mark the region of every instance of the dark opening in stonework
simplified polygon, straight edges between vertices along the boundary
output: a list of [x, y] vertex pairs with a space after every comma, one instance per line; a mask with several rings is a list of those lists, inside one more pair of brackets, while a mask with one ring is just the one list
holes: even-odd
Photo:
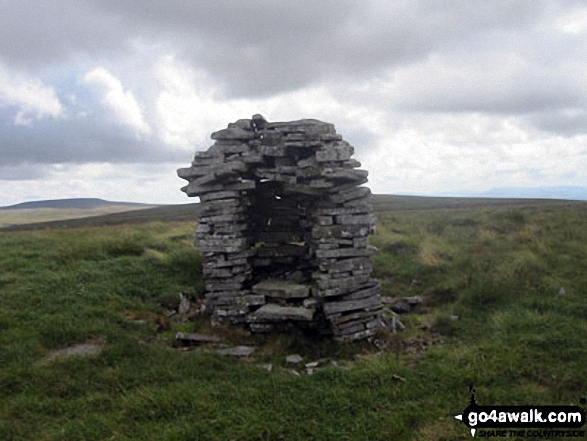
[[269, 278], [283, 279], [301, 283], [310, 283], [312, 273], [317, 267], [315, 260], [312, 256], [311, 220], [308, 216], [310, 209], [308, 202], [291, 194], [283, 195], [283, 184], [275, 182], [264, 182], [253, 192], [250, 220], [250, 234], [255, 252], [253, 263], [253, 284]]

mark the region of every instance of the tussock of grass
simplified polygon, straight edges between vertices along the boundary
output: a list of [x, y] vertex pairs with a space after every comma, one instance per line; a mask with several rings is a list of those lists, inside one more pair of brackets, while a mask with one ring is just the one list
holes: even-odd
[[[205, 317], [178, 324], [164, 317], [163, 309], [176, 307], [180, 291], [194, 302], [202, 293], [201, 257], [192, 245], [193, 223], [163, 223], [0, 234], [0, 439], [13, 440], [131, 439], [340, 440], [415, 439], [420, 440], [471, 439], [465, 427], [451, 418], [468, 404], [468, 384], [477, 386], [478, 400], [485, 404], [575, 404], [587, 391], [587, 380], [582, 373], [587, 362], [587, 223], [583, 211], [562, 207], [555, 209], [511, 207], [379, 213], [378, 232], [370, 241], [382, 251], [374, 259], [376, 276], [382, 280], [382, 294], [396, 297], [422, 295], [428, 300], [413, 315], [401, 317], [407, 328], [403, 333], [380, 336], [389, 346], [381, 352], [367, 344], [350, 345], [301, 335], [252, 336], [234, 327], [212, 328]], [[184, 352], [173, 348], [169, 341], [178, 330], [215, 333], [228, 344], [255, 344], [258, 352], [248, 362], [222, 358], [211, 349]], [[284, 362], [286, 354], [301, 353], [305, 361], [336, 360], [345, 368], [325, 367], [310, 376], [294, 376]], [[40, 365], [52, 350], [90, 341], [105, 342], [101, 352], [93, 356], [64, 358]], [[273, 363], [272, 373], [259, 367], [260, 363]]]

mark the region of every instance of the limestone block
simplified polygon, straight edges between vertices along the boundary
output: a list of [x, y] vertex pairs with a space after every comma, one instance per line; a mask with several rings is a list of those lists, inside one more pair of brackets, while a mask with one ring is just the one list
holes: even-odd
[[236, 121], [236, 122], [228, 124], [228, 128], [231, 129], [236, 128], [246, 130], [252, 130], [252, 126], [251, 125], [252, 120], [250, 119], [240, 119]]
[[264, 295], [247, 295], [243, 297], [244, 303], [248, 306], [258, 306], [263, 305], [267, 302]]
[[328, 317], [331, 323], [337, 326], [350, 322], [355, 322], [359, 321], [367, 322], [379, 316], [378, 311], [364, 311], [363, 310], [356, 312], [346, 312], [343, 316], [343, 313], [333, 314]]
[[359, 276], [361, 277], [353, 276], [349, 277], [337, 278], [317, 279], [316, 283], [319, 289], [324, 290], [333, 289], [337, 289], [340, 296], [350, 291], [359, 286], [363, 285], [369, 281], [369, 275]]
[[230, 356], [238, 358], [247, 358], [255, 352], [256, 348], [251, 346], [247, 346], [241, 345], [242, 346], [237, 346], [229, 348], [216, 350], [217, 354], [225, 356]]
[[344, 296], [344, 300], [355, 300], [364, 298], [372, 296], [377, 296], [380, 290], [380, 286], [378, 282], [369, 287], [360, 289]]
[[340, 259], [336, 259], [325, 261], [320, 261], [319, 267], [322, 271], [335, 272], [355, 271], [360, 270], [373, 270], [373, 265], [371, 261], [368, 257], [356, 257], [354, 258]]
[[375, 223], [375, 218], [370, 215], [360, 215], [356, 214], [354, 215], [340, 215], [336, 216], [335, 220], [336, 224], [345, 225], [349, 225], [366, 224], [370, 225]]
[[313, 119], [302, 119], [302, 120], [287, 122], [276, 122], [268, 123], [266, 127], [267, 129], [286, 133], [303, 133], [314, 136], [315, 135], [336, 135], [334, 125]]
[[351, 145], [344, 141], [340, 141], [316, 150], [316, 159], [318, 162], [341, 161], [349, 160], [353, 153], [354, 153], [354, 149]]
[[319, 215], [328, 215], [330, 216], [337, 215], [364, 214], [372, 212], [372, 208], [371, 204], [365, 201], [361, 201], [361, 202], [350, 207], [346, 207], [320, 208], [315, 211]]
[[257, 136], [254, 132], [237, 127], [229, 128], [217, 131], [212, 133], [211, 138], [214, 140], [242, 140], [244, 141], [253, 139]]
[[356, 199], [365, 197], [370, 195], [371, 193], [370, 189], [366, 187], [355, 187], [357, 188], [352, 188], [345, 191], [339, 192], [340, 193], [330, 195], [329, 198], [332, 202], [341, 203]]
[[326, 179], [312, 179], [309, 183], [310, 188], [321, 189], [330, 188], [334, 187], [335, 184], [333, 182]]
[[326, 178], [344, 181], [353, 181], [358, 184], [362, 183], [367, 182], [366, 179], [369, 173], [365, 170], [355, 169], [340, 169], [324, 168], [323, 174]]
[[364, 309], [370, 307], [375, 307], [381, 305], [381, 301], [379, 296], [372, 296], [362, 299], [352, 300], [348, 301], [332, 302], [325, 303], [323, 306], [324, 311], [327, 315], [356, 310]]
[[362, 249], [352, 248], [346, 248], [330, 250], [317, 250], [315, 255], [319, 258], [341, 258], [348, 257], [371, 256], [377, 254], [378, 250], [374, 247], [367, 247]]
[[224, 155], [219, 153], [213, 152], [207, 151], [209, 152], [200, 152], [196, 153], [192, 162], [192, 166], [203, 166], [223, 163], [225, 160]]
[[353, 238], [353, 247], [358, 248], [364, 248], [368, 246], [368, 238], [366, 237], [361, 237], [357, 238]]
[[371, 225], [333, 225], [331, 226], [314, 226], [312, 229], [312, 237], [316, 239], [327, 238], [346, 238], [365, 237], [369, 235], [371, 229]]
[[357, 168], [361, 166], [361, 163], [358, 161], [354, 159], [348, 159], [350, 160], [343, 161], [340, 165], [344, 168]]
[[223, 291], [240, 290], [242, 287], [242, 283], [232, 282], [218, 282], [214, 281], [214, 282], [210, 281], [205, 283], [206, 289], [212, 292], [219, 291]]
[[239, 191], [220, 191], [211, 194], [207, 194], [200, 197], [202, 202], [206, 202], [215, 200], [219, 200], [234, 199], [238, 200], [242, 196]]
[[301, 299], [309, 297], [310, 293], [309, 286], [290, 282], [283, 280], [278, 280], [268, 279], [270, 280], [265, 280], [253, 286], [252, 291], [257, 294], [263, 295], [272, 298], [292, 299], [293, 298]]
[[310, 308], [286, 306], [282, 306], [275, 304], [266, 304], [256, 311], [248, 315], [247, 322], [251, 323], [260, 322], [277, 322], [289, 320], [296, 321], [312, 321], [314, 316], [315, 310]]

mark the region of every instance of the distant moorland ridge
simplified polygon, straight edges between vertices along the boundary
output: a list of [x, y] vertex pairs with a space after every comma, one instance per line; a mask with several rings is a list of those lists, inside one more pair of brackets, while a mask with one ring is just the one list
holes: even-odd
[[[516, 199], [482, 198], [432, 197], [389, 195], [372, 195], [372, 201], [374, 212], [433, 210], [505, 207], [554, 207], [571, 206], [576, 209], [583, 210], [587, 209], [587, 202], [546, 199]], [[164, 205], [136, 210], [132, 210], [133, 203], [128, 205], [130, 210], [76, 219], [64, 219], [45, 222], [37, 222], [18, 225], [12, 225], [1, 227], [1, 231], [14, 230], [28, 230], [52, 228], [69, 228], [142, 223], [147, 222], [170, 222], [196, 221], [200, 208], [200, 203], [191, 203], [187, 204]]]
[[71, 198], [67, 199], [43, 200], [25, 202], [13, 205], [0, 207], [0, 210], [51, 208], [65, 208], [69, 209], [74, 208], [88, 208], [88, 209], [107, 206], [152, 206], [155, 204], [146, 204], [130, 202], [123, 202], [109, 201], [98, 198]]

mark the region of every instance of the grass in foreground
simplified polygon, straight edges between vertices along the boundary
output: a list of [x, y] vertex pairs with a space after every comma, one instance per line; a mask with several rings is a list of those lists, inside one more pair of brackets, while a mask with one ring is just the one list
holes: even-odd
[[[179, 291], [195, 299], [201, 295], [200, 255], [193, 248], [191, 223], [152, 223], [143, 225], [0, 234], [0, 439], [55, 440], [111, 439], [360, 440], [389, 439], [446, 440], [471, 439], [465, 427], [451, 418], [467, 405], [469, 384], [476, 384], [480, 404], [576, 404], [587, 392], [587, 272], [587, 221], [585, 211], [541, 208], [494, 208], [490, 209], [383, 213], [378, 216], [378, 233], [371, 240], [382, 252], [375, 258], [376, 276], [383, 280], [384, 296], [424, 295], [428, 300], [416, 313], [402, 319], [408, 326], [406, 332], [385, 337], [390, 345], [382, 352], [363, 344], [347, 345], [297, 336], [250, 336], [231, 328], [211, 329], [203, 317], [182, 325], [171, 322], [161, 313], [176, 302]], [[168, 340], [177, 330], [212, 331], [234, 344], [255, 343], [259, 353], [248, 362], [222, 358], [211, 351], [183, 352], [173, 348]], [[295, 376], [283, 369], [285, 355], [298, 352], [308, 361], [324, 357], [338, 360], [346, 369], [326, 368], [310, 376]], [[103, 351], [96, 357], [74, 357], [41, 363], [52, 350], [88, 340], [105, 342]], [[261, 363], [274, 363], [272, 373], [260, 368]], [[392, 379], [395, 374], [405, 378], [405, 382]]]

